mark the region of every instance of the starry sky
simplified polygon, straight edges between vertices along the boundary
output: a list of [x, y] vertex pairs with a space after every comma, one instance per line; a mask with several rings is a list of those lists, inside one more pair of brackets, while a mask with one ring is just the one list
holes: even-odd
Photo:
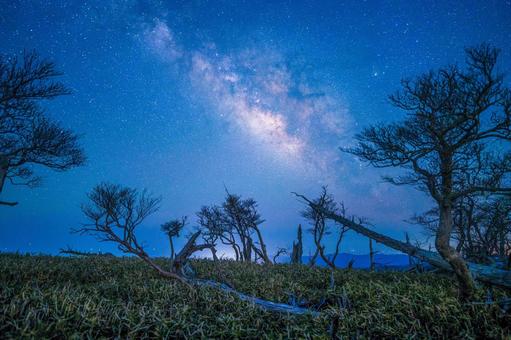
[[[295, 236], [303, 205], [291, 194], [292, 190], [314, 197], [325, 184], [339, 201], [344, 201], [348, 212], [367, 218], [378, 231], [403, 240], [405, 230], [418, 239], [425, 239], [421, 229], [406, 222], [414, 213], [427, 210], [433, 202], [412, 188], [394, 187], [381, 181], [380, 176], [395, 170], [373, 169], [338, 149], [353, 145], [353, 134], [369, 124], [399, 120], [404, 114], [390, 105], [386, 96], [398, 89], [400, 80], [452, 63], [464, 63], [464, 48], [486, 41], [502, 49], [500, 69], [511, 71], [511, 1], [156, 1], [126, 0], [78, 1], [0, 0], [0, 53], [9, 55], [32, 49], [55, 62], [64, 75], [61, 79], [74, 93], [45, 104], [48, 115], [80, 134], [88, 159], [86, 166], [62, 174], [39, 169], [45, 180], [37, 189], [5, 185], [3, 197], [21, 202], [15, 207], [0, 207], [0, 251], [56, 253], [66, 246], [89, 251], [114, 251], [115, 246], [97, 242], [94, 238], [70, 234], [69, 229], [85, 222], [79, 207], [88, 191], [99, 182], [106, 181], [149, 190], [163, 197], [161, 208], [140, 227], [139, 235], [152, 255], [168, 255], [167, 242], [159, 230], [162, 223], [172, 218], [190, 215], [190, 228], [195, 225], [195, 213], [201, 206], [222, 202], [225, 189], [257, 200], [265, 222], [261, 227], [271, 254], [279, 247], [290, 247]], [[352, 233], [342, 243], [342, 252], [367, 253], [367, 240]], [[305, 243], [305, 256], [312, 247], [309, 234]]]

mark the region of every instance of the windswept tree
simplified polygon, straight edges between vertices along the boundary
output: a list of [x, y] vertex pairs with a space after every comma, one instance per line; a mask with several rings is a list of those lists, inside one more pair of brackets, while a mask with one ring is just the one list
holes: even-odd
[[216, 246], [218, 242], [232, 248], [235, 256], [236, 261], [240, 261], [241, 250], [237, 243], [232, 227], [229, 226], [224, 223], [222, 208], [218, 206], [203, 206], [197, 214], [198, 222], [199, 226], [202, 231], [202, 236], [205, 242], [214, 245], [213, 259], [217, 261]]
[[[333, 269], [336, 268], [335, 262], [340, 250], [340, 246], [343, 238], [348, 229], [346, 226], [335, 223], [335, 230], [332, 230], [327, 224], [327, 219], [324, 214], [324, 211], [326, 211], [344, 216], [345, 212], [344, 206], [336, 203], [332, 195], [327, 192], [327, 188], [323, 186], [320, 196], [312, 201], [314, 206], [309, 206], [302, 212], [302, 216], [309, 221], [311, 227], [309, 230], [313, 236], [313, 240], [316, 247], [315, 252], [310, 261], [309, 265], [314, 265], [317, 257], [319, 255], [327, 265]], [[323, 243], [324, 238], [330, 234], [335, 234], [335, 247], [333, 252], [330, 257], [328, 255], [325, 250], [325, 246]]]
[[157, 271], [160, 275], [187, 283], [183, 270], [186, 262], [193, 253], [211, 247], [207, 245], [197, 245], [196, 241], [200, 234], [200, 231], [190, 236], [186, 243], [174, 259], [170, 271], [164, 270], [150, 257], [137, 237], [135, 231], [147, 217], [158, 210], [161, 199], [152, 195], [145, 190], [141, 191], [131, 188], [108, 183], [96, 185], [88, 195], [88, 202], [82, 205], [82, 211], [88, 221], [73, 231], [78, 233], [91, 235], [97, 237], [99, 241], [114, 242], [120, 251], [127, 254], [132, 254], [137, 256]]
[[255, 262], [260, 259], [267, 264], [271, 264], [272, 262], [268, 255], [266, 246], [259, 226], [264, 222], [261, 217], [257, 209], [257, 202], [251, 198], [243, 199], [239, 196], [227, 192], [225, 200], [221, 206], [202, 207], [197, 214], [198, 220], [204, 235], [214, 242], [218, 240], [222, 243], [231, 247], [234, 251], [236, 260], [248, 262]]
[[[44, 100], [50, 100], [71, 92], [60, 82], [54, 79], [62, 74], [57, 71], [54, 63], [46, 60], [41, 60], [36, 53], [24, 53], [21, 58], [14, 56], [10, 57], [0, 56], [0, 194], [7, 180], [13, 184], [27, 185], [33, 187], [40, 183], [41, 178], [35, 174], [35, 166], [41, 166], [60, 171], [64, 171], [83, 164], [85, 160], [83, 151], [78, 144], [78, 138], [76, 134], [46, 117], [40, 102]], [[17, 202], [0, 201], [2, 205], [16, 205]]]
[[[511, 199], [508, 197], [501, 196], [499, 197], [465, 197], [461, 198], [457, 201], [453, 210], [453, 230], [451, 238], [455, 243], [456, 250], [462, 254], [464, 258], [476, 263], [487, 264], [494, 264], [495, 259], [509, 269], [511, 257]], [[413, 218], [412, 222], [418, 224], [423, 225], [426, 229], [428, 235], [435, 235], [438, 228], [438, 209], [434, 208], [426, 212]]]
[[455, 205], [461, 197], [494, 194], [503, 194], [511, 192], [507, 178], [511, 167], [511, 155], [503, 143], [511, 140], [511, 92], [505, 85], [503, 75], [497, 72], [496, 65], [499, 51], [487, 45], [466, 49], [467, 64], [465, 68], [453, 65], [427, 73], [412, 80], [402, 81], [402, 90], [390, 96], [391, 104], [408, 113], [404, 121], [388, 124], [380, 124], [369, 127], [356, 136], [358, 143], [356, 147], [344, 150], [377, 167], [400, 167], [406, 170], [404, 175], [384, 178], [394, 185], [411, 185], [429, 194], [436, 203], [439, 219], [435, 237], [436, 250], [453, 268], [459, 283], [460, 292], [463, 297], [470, 297], [474, 290], [474, 283], [463, 257], [450, 243], [453, 226], [453, 213]]
[[175, 253], [173, 240], [178, 237], [186, 225], [187, 221], [187, 217], [186, 216], [179, 219], [174, 219], [169, 221], [165, 223], [161, 226], [161, 230], [167, 235], [169, 239], [170, 253], [170, 258], [172, 262], [174, 259]]

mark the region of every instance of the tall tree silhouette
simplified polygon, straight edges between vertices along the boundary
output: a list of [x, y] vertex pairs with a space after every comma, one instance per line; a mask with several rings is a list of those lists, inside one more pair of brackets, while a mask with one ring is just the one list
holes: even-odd
[[452, 267], [457, 277], [462, 297], [472, 296], [474, 288], [473, 280], [462, 256], [450, 243], [453, 226], [453, 208], [459, 199], [468, 195], [497, 194], [510, 193], [507, 177], [511, 169], [511, 155], [504, 145], [511, 140], [511, 92], [505, 85], [503, 75], [495, 71], [499, 50], [485, 44], [466, 49], [467, 65], [464, 69], [453, 65], [421, 75], [415, 79], [402, 81], [402, 90], [389, 97], [394, 106], [407, 112], [407, 116], [403, 121], [390, 124], [380, 124], [369, 127], [355, 137], [359, 141], [356, 147], [344, 150], [377, 167], [401, 167], [407, 171], [403, 176], [383, 177], [389, 182], [396, 185], [411, 185], [428, 193], [435, 200], [438, 211], [439, 221], [435, 236], [436, 249]]
[[[54, 79], [62, 74], [56, 70], [55, 64], [49, 61], [40, 59], [36, 52], [24, 53], [21, 57], [15, 56], [10, 57], [0, 56], [0, 194], [7, 180], [14, 184], [33, 186], [40, 184], [40, 177], [34, 174], [34, 166], [42, 166], [59, 171], [64, 171], [83, 164], [85, 160], [84, 152], [77, 143], [78, 139], [76, 134], [46, 117], [40, 104], [41, 100], [48, 100], [71, 93], [61, 82]], [[0, 201], [4, 205], [16, 205], [16, 202], [10, 202]]]

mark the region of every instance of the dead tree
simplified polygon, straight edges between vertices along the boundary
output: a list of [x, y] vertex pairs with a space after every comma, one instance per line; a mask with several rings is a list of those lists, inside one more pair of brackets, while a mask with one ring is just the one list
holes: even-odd
[[310, 231], [313, 236], [314, 243], [316, 247], [316, 251], [314, 257], [310, 260], [313, 265], [317, 253], [329, 267], [333, 269], [336, 269], [335, 261], [339, 253], [342, 240], [347, 229], [344, 225], [335, 224], [338, 229], [334, 251], [330, 259], [325, 252], [325, 247], [322, 243], [323, 238], [332, 233], [329, 229], [326, 223], [326, 219], [322, 211], [323, 210], [335, 212], [338, 212], [344, 215], [344, 208], [342, 204], [340, 206], [336, 203], [331, 195], [327, 191], [326, 187], [323, 187], [320, 196], [312, 202], [316, 205], [322, 208], [320, 209], [316, 209], [309, 206], [302, 212], [302, 216], [310, 222], [311, 226]]
[[[295, 194], [301, 198], [311, 207], [323, 212], [325, 218], [330, 219], [344, 225], [351, 230], [361, 234], [387, 246], [394, 249], [410, 255], [428, 263], [435, 267], [454, 272], [452, 266], [437, 253], [429, 250], [425, 250], [404, 242], [399, 241], [374, 231], [355, 221], [323, 209], [312, 201], [300, 194]], [[511, 271], [503, 270], [494, 267], [468, 262], [467, 265], [474, 278], [480, 281], [490, 284], [499, 286], [507, 289], [511, 289]]]
[[175, 257], [175, 258], [172, 262], [172, 270], [174, 273], [178, 273], [182, 275], [182, 276], [186, 276], [183, 271], [187, 262], [190, 258], [195, 252], [199, 252], [206, 249], [210, 249], [214, 247], [213, 245], [205, 243], [203, 244], [195, 244], [202, 231], [197, 231], [189, 237], [186, 243], [181, 250]]
[[[40, 59], [36, 53], [23, 53], [22, 58], [0, 56], [0, 194], [7, 180], [13, 184], [27, 185], [33, 187], [40, 183], [41, 178], [34, 173], [34, 165], [43, 166], [58, 171], [64, 171], [83, 164], [85, 160], [84, 152], [78, 144], [78, 136], [70, 130], [64, 128], [44, 115], [44, 110], [39, 103], [44, 100], [49, 100], [71, 93], [61, 82], [53, 80], [62, 74], [56, 70], [54, 63]], [[0, 201], [0, 205], [16, 206], [17, 202], [10, 202]]]
[[279, 256], [284, 255], [288, 253], [288, 250], [285, 248], [279, 248], [273, 257], [273, 263], [277, 264], [277, 260]]
[[301, 224], [299, 224], [297, 234], [297, 241], [293, 243], [292, 248], [291, 259], [291, 263], [296, 264], [301, 264], [302, 262], [303, 251], [302, 230]]
[[406, 118], [400, 123], [380, 124], [367, 128], [357, 135], [358, 145], [352, 149], [343, 149], [376, 167], [401, 167], [408, 171], [404, 176], [384, 177], [388, 182], [397, 185], [411, 185], [428, 193], [434, 200], [440, 216], [435, 238], [435, 245], [439, 253], [451, 266], [457, 277], [461, 295], [466, 298], [471, 296], [474, 290], [473, 280], [462, 256], [450, 243], [453, 226], [453, 209], [459, 199], [468, 195], [495, 194], [511, 193], [511, 189], [500, 185], [502, 178], [509, 174], [511, 167], [511, 153], [504, 151], [497, 153], [492, 151], [491, 144], [511, 141], [511, 95], [502, 75], [496, 72], [498, 50], [486, 45], [467, 49], [467, 66], [464, 70], [455, 65], [427, 73], [413, 80], [402, 81], [403, 90], [390, 97], [391, 104], [407, 112]]

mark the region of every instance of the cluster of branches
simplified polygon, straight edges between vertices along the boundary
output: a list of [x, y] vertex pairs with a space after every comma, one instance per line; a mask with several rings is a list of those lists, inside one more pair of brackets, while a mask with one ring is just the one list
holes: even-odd
[[411, 80], [402, 81], [402, 90], [391, 96], [390, 100], [393, 105], [407, 112], [407, 116], [403, 121], [390, 124], [380, 124], [369, 127], [356, 136], [358, 143], [356, 147], [344, 150], [377, 167], [402, 167], [406, 172], [403, 176], [384, 177], [388, 182], [398, 185], [411, 185], [429, 194], [435, 202], [438, 220], [435, 236], [435, 245], [438, 252], [452, 267], [457, 277], [462, 296], [469, 297], [474, 293], [474, 283], [463, 256], [450, 243], [454, 225], [453, 213], [457, 204], [462, 198], [506, 194], [511, 193], [508, 176], [511, 171], [511, 154], [505, 144], [511, 140], [511, 91], [506, 86], [503, 75], [497, 72], [496, 64], [499, 53], [497, 49], [485, 44], [466, 50], [467, 60], [466, 68], [453, 65], [430, 72]]
[[[343, 204], [335, 202], [333, 196], [327, 192], [327, 188], [322, 186], [322, 191], [318, 198], [312, 200], [313, 205], [308, 205], [305, 210], [302, 211], [302, 215], [311, 225], [309, 232], [313, 235], [313, 239], [315, 247], [315, 252], [311, 258], [309, 263], [310, 267], [314, 265], [319, 255], [324, 262], [332, 269], [336, 268], [335, 262], [340, 250], [340, 246], [344, 236], [348, 229], [347, 227], [334, 221], [332, 226], [327, 224], [327, 220], [324, 211], [327, 211], [345, 216], [345, 209]], [[335, 246], [333, 251], [330, 256], [326, 253], [324, 244], [323, 243], [324, 238], [333, 239], [330, 235], [334, 235]]]
[[216, 244], [219, 242], [224, 245], [231, 247], [235, 255], [235, 261], [254, 262], [261, 261], [266, 264], [271, 264], [272, 262], [269, 257], [267, 251], [260, 229], [260, 225], [264, 222], [257, 210], [257, 202], [251, 198], [243, 199], [240, 196], [232, 194], [227, 191], [225, 199], [221, 205], [203, 206], [197, 214], [199, 225], [202, 231], [202, 236], [205, 242], [209, 244]]
[[[16, 56], [8, 57], [0, 55], [0, 194], [7, 180], [13, 184], [35, 186], [39, 184], [41, 178], [34, 173], [34, 166], [42, 166], [59, 171], [64, 171], [83, 164], [85, 160], [83, 150], [79, 147], [77, 135], [45, 116], [44, 111], [39, 102], [43, 100], [50, 100], [70, 93], [69, 89], [53, 79], [61, 75], [52, 62], [40, 59], [36, 53], [24, 53], [20, 59]], [[2, 205], [16, 205], [16, 202], [0, 201]]]
[[[170, 247], [172, 252], [170, 269], [166, 270], [154, 262], [147, 253], [142, 243], [138, 240], [135, 232], [138, 226], [150, 215], [158, 210], [161, 199], [152, 195], [145, 190], [139, 191], [135, 189], [107, 183], [103, 183], [95, 187], [88, 195], [88, 202], [82, 206], [82, 212], [89, 221], [73, 231], [83, 234], [93, 235], [101, 241], [114, 242], [123, 253], [136, 255], [155, 269], [163, 276], [173, 278], [187, 283], [182, 271], [189, 257], [194, 253], [212, 247], [208, 244], [196, 244], [197, 238], [201, 235], [199, 231], [190, 236], [188, 240], [179, 253], [175, 256], [173, 245]], [[185, 225], [186, 219], [175, 220], [165, 223], [162, 228], [169, 238], [172, 245], [172, 238], [177, 237]]]
[[[475, 263], [488, 264], [503, 264], [506, 269], [511, 269], [511, 201], [509, 197], [502, 196], [496, 197], [469, 197], [461, 197], [455, 204], [453, 211], [453, 228], [452, 237], [457, 251], [461, 253], [464, 258]], [[428, 235], [435, 235], [438, 228], [438, 208], [433, 208], [425, 213], [414, 217], [412, 221], [425, 227]]]

